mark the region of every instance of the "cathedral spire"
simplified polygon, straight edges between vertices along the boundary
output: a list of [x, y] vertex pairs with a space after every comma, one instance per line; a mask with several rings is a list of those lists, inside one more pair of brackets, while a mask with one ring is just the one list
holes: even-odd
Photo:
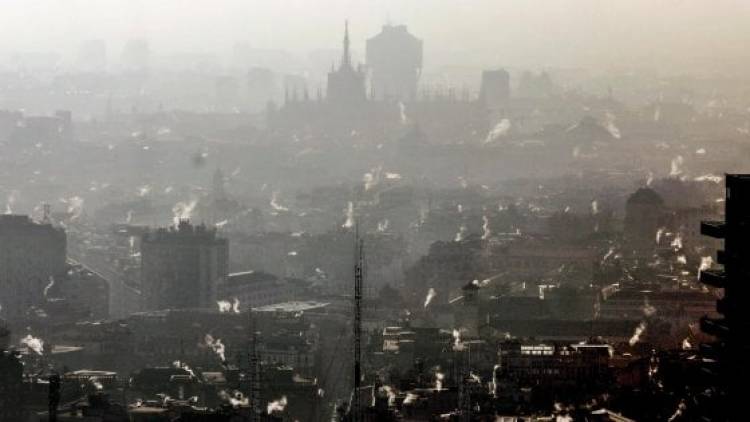
[[345, 67], [351, 67], [350, 46], [349, 36], [348, 23], [348, 19], [345, 22], [345, 31], [343, 45], [342, 63], [341, 64], [342, 68]]

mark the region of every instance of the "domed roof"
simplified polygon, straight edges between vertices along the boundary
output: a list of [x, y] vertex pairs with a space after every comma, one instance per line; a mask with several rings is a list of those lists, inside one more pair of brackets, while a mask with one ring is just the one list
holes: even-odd
[[663, 200], [659, 194], [650, 188], [639, 188], [636, 192], [631, 195], [630, 196], [627, 201], [628, 204], [642, 204], [659, 205], [659, 206], [663, 205]]

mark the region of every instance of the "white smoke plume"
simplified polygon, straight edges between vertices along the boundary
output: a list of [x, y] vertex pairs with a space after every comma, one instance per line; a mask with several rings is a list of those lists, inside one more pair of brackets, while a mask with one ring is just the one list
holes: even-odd
[[677, 258], [677, 262], [680, 264], [685, 265], [687, 264], [687, 260], [685, 255], [679, 255]]
[[130, 224], [132, 221], [133, 216], [133, 212], [132, 210], [128, 210], [125, 221], [126, 224]]
[[227, 393], [226, 391], [222, 390], [218, 394], [221, 399], [227, 402], [229, 402], [232, 407], [249, 406], [249, 398], [245, 397], [243, 393], [235, 390], [232, 394]]
[[182, 369], [189, 373], [191, 376], [197, 378], [197, 377], [193, 370], [185, 363], [180, 361], [181, 360], [177, 360], [173, 362], [173, 366], [176, 368]]
[[68, 205], [67, 212], [70, 216], [70, 220], [75, 220], [79, 218], [83, 211], [84, 200], [78, 196], [74, 196], [66, 200]]
[[488, 285], [491, 281], [491, 279], [487, 278], [489, 279], [484, 279], [480, 281], [481, 280], [476, 279], [472, 280], [472, 284], [478, 287], [484, 287]]
[[136, 242], [135, 236], [129, 236], [129, 253], [132, 257], [135, 253], [135, 240]]
[[397, 396], [393, 388], [389, 385], [384, 385], [379, 388], [379, 393], [384, 394], [388, 397], [388, 402], [389, 406], [391, 406], [395, 405]]
[[718, 184], [722, 182], [723, 181], [723, 177], [712, 174], [708, 174], [700, 176], [694, 178], [694, 181], [699, 182], [710, 182]]
[[222, 301], [217, 301], [217, 304], [219, 308], [220, 313], [225, 313], [230, 311], [232, 306], [232, 304], [228, 301], [220, 300]]
[[684, 161], [682, 156], [680, 155], [679, 155], [673, 159], [672, 160], [670, 164], [670, 171], [669, 175], [672, 176], [678, 176], [682, 174], [683, 173], [682, 166]]
[[354, 225], [354, 211], [353, 202], [349, 201], [347, 207], [345, 211], [346, 219], [343, 225], [342, 224], [342, 228], [352, 228]]
[[688, 337], [686, 337], [682, 342], [682, 346], [681, 346], [683, 350], [690, 350], [692, 347], [692, 345]]
[[5, 213], [6, 215], [13, 214], [13, 206], [15, 203], [18, 192], [17, 190], [13, 190], [7, 195], [6, 200], [6, 206]]
[[608, 259], [613, 255], [614, 251], [614, 247], [610, 247], [608, 251], [603, 257], [600, 263], [601, 265], [605, 264]]
[[173, 224], [178, 227], [180, 220], [188, 220], [191, 218], [198, 201], [196, 199], [192, 199], [188, 202], [179, 202], [174, 205], [172, 209], [173, 215]]
[[138, 195], [139, 197], [143, 197], [147, 195], [151, 192], [152, 188], [152, 186], [148, 184], [145, 185], [138, 188]]
[[644, 316], [649, 317], [653, 316], [656, 312], [656, 308], [651, 305], [648, 299], [648, 297], [647, 297], [645, 298], [644, 299], [644, 303], [641, 309], [644, 315]]
[[240, 314], [240, 302], [238, 298], [233, 298], [232, 302], [226, 300], [216, 301], [219, 308], [220, 313], [225, 313], [232, 312], [236, 314]]
[[489, 220], [487, 216], [485, 215], [484, 214], [482, 218], [483, 222], [482, 228], [483, 232], [481, 239], [484, 240], [488, 239], [491, 235], [491, 231], [489, 227]]
[[380, 182], [382, 170], [382, 166], [379, 166], [372, 169], [368, 172], [363, 175], [363, 180], [365, 191], [368, 191], [378, 185]]
[[630, 346], [633, 346], [640, 341], [640, 338], [646, 329], [646, 324], [645, 322], [641, 322], [636, 328], [628, 343], [629, 343]]
[[453, 350], [456, 351], [460, 351], [464, 349], [464, 344], [461, 339], [461, 335], [459, 330], [457, 329], [453, 329], [452, 333], [453, 339]]
[[380, 232], [386, 232], [389, 226], [389, 220], [387, 219], [382, 220], [384, 221], [378, 222], [377, 231]]
[[232, 306], [232, 310], [235, 314], [239, 314], [240, 312], [240, 303], [239, 299], [235, 298], [234, 297]]
[[459, 230], [456, 234], [454, 238], [455, 243], [456, 242], [460, 242], [465, 238], [465, 234], [466, 230], [467, 230], [465, 225], [461, 225], [459, 228]]
[[591, 203], [591, 211], [593, 215], [597, 215], [599, 213], [598, 202], [597, 200], [593, 200]]
[[221, 228], [227, 225], [229, 221], [227, 219], [223, 219], [225, 220], [220, 221], [216, 223], [215, 222], [215, 227], [220, 228]]
[[471, 379], [480, 384], [482, 383], [481, 377], [477, 375], [472, 372], [469, 373]]
[[621, 139], [621, 132], [615, 124], [616, 116], [608, 111], [606, 114], [606, 121], [605, 126], [608, 131], [613, 138], [617, 139]]
[[506, 118], [503, 118], [492, 128], [485, 139], [483, 144], [488, 144], [493, 142], [500, 138], [507, 136], [512, 125], [510, 120]]
[[99, 391], [103, 390], [103, 386], [102, 384], [97, 377], [91, 377], [89, 380], [89, 381], [95, 389]]
[[406, 108], [404, 103], [400, 101], [399, 100], [398, 107], [399, 105], [400, 121], [402, 125], [406, 125], [408, 123], [408, 119], [406, 113]]
[[289, 211], [289, 208], [280, 204], [278, 201], [278, 195], [281, 193], [278, 191], [273, 191], [272, 194], [270, 202], [270, 206], [276, 211], [280, 211], [284, 212]]
[[397, 181], [395, 180], [400, 180], [402, 179], [402, 175], [399, 173], [390, 172], [386, 172], [385, 174], [385, 178], [388, 180]]
[[443, 387], [444, 374], [439, 371], [435, 373], [434, 389], [438, 391], [442, 391]]
[[268, 403], [267, 408], [267, 412], [269, 415], [275, 412], [283, 412], [288, 403], [287, 396], [282, 396], [281, 398]]
[[209, 348], [213, 350], [221, 360], [222, 364], [226, 362], [225, 355], [225, 347], [220, 339], [214, 339], [210, 334], [206, 334], [204, 338], [205, 343]]
[[32, 350], [39, 355], [43, 355], [44, 345], [44, 341], [41, 339], [28, 334], [28, 335], [21, 339], [20, 342], [21, 344], [27, 346], [31, 350]]
[[671, 247], [672, 247], [677, 251], [683, 248], [682, 238], [681, 233], [678, 232], [671, 243]]
[[710, 256], [706, 256], [701, 258], [701, 261], [698, 270], [698, 277], [700, 277], [700, 273], [705, 270], [710, 269], [713, 264], [713, 258]]
[[424, 308], [427, 308], [432, 301], [436, 295], [436, 292], [434, 288], [429, 288], [424, 302]]
[[54, 286], [55, 282], [54, 277], [52, 276], [49, 277], [49, 282], [46, 286], [43, 291], [43, 293], [45, 300], [48, 296], [48, 293], [50, 289]]
[[664, 233], [665, 229], [665, 228], [662, 227], [658, 229], [656, 233], [656, 243], [657, 245], [660, 244], [661, 238]]
[[668, 422], [672, 422], [676, 420], [681, 416], [683, 415], [683, 414], [687, 408], [687, 406], [684, 399], [681, 399], [680, 403], [679, 403], [677, 408], [673, 414], [672, 414], [668, 420]]

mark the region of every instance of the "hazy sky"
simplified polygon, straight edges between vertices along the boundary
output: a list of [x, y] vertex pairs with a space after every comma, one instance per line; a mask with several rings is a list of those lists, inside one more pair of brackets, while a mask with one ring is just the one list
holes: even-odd
[[575, 66], [580, 65], [654, 66], [720, 61], [721, 65], [749, 63], [747, 49], [750, 38], [750, 0], [347, 0], [0, 0], [2, 7], [0, 15], [0, 52], [27, 50], [71, 52], [84, 39], [102, 39], [107, 40], [110, 58], [118, 58], [124, 40], [131, 38], [149, 38], [154, 53], [212, 51], [225, 56], [237, 41], [249, 41], [254, 47], [282, 49], [303, 53], [314, 49], [338, 47], [344, 20], [349, 18], [355, 50], [363, 50], [365, 38], [376, 33], [384, 22], [406, 23], [414, 34], [424, 39], [427, 58], [451, 56], [445, 53], [455, 53], [456, 62], [468, 61], [489, 65]]

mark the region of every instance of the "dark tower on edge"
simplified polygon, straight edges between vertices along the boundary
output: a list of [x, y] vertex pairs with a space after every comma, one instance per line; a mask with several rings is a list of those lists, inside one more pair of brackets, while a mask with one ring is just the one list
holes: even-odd
[[747, 380], [750, 375], [750, 362], [748, 358], [750, 350], [750, 307], [745, 303], [750, 297], [750, 216], [750, 175], [728, 174], [726, 178], [725, 207], [725, 221], [704, 221], [701, 225], [701, 234], [724, 240], [724, 250], [717, 251], [717, 262], [723, 265], [724, 269], [708, 269], [701, 272], [700, 279], [704, 284], [723, 289], [723, 297], [717, 301], [717, 312], [723, 316], [719, 318], [703, 317], [700, 322], [702, 331], [715, 337], [715, 342], [700, 345], [705, 364], [704, 368], [712, 387], [703, 396], [705, 405], [702, 410], [704, 420], [715, 421], [733, 420], [746, 413]]

